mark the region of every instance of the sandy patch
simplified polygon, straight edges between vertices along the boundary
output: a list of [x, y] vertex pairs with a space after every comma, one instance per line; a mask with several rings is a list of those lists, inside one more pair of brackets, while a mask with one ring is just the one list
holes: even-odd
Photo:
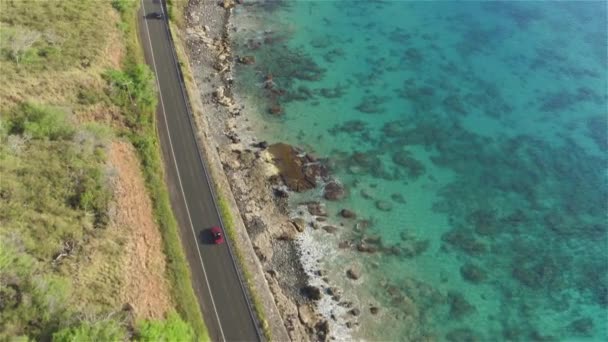
[[145, 186], [139, 163], [133, 147], [128, 142], [114, 142], [109, 149], [108, 162], [117, 172], [115, 182], [115, 195], [116, 211], [109, 229], [120, 231], [125, 239], [122, 260], [122, 271], [123, 285], [118, 295], [122, 303], [129, 303], [134, 309], [137, 318], [162, 318], [172, 307], [172, 303], [168, 285], [165, 276], [165, 261], [161, 236], [153, 217], [152, 204]]

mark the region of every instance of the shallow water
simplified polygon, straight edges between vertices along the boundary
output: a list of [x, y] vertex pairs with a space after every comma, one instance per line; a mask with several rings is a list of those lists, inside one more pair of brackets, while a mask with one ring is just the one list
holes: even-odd
[[[327, 204], [333, 216], [342, 208], [349, 208], [372, 223], [368, 229], [354, 229], [352, 221], [340, 228], [337, 239], [364, 240], [378, 249], [375, 254], [340, 251], [320, 232], [311, 233], [324, 248], [335, 251], [323, 261], [325, 267], [339, 271], [330, 273], [330, 281], [356, 294], [362, 311], [360, 328], [349, 330], [356, 338], [399, 340], [604, 340], [608, 339], [607, 179], [606, 2], [441, 2], [325, 1], [275, 2], [251, 3], [236, 10], [236, 49], [242, 55], [254, 55], [257, 63], [237, 68], [237, 87], [248, 106], [253, 106], [251, 125], [261, 139], [290, 142], [327, 159], [333, 174], [349, 189], [347, 199]], [[362, 281], [345, 281], [344, 269], [357, 262], [365, 270]], [[373, 317], [366, 309], [368, 305], [382, 305], [381, 313]], [[320, 196], [318, 190], [294, 198]]]

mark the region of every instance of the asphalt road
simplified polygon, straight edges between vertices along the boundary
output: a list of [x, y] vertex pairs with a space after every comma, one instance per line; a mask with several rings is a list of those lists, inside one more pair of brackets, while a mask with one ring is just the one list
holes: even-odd
[[157, 128], [161, 143], [173, 209], [179, 224], [182, 243], [192, 272], [193, 284], [212, 341], [256, 341], [260, 339], [227, 244], [213, 245], [208, 229], [221, 225], [219, 216], [202, 160], [199, 154], [187, 106], [184, 92], [181, 86], [172, 44], [165, 19], [156, 19], [152, 13], [165, 13], [160, 0], [141, 0], [140, 31], [141, 40], [144, 47], [146, 60], [156, 75], [159, 89], [159, 105], [157, 109]]

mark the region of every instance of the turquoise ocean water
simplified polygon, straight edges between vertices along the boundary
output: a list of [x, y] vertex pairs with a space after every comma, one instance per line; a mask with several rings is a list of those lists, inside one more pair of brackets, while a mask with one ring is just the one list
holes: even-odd
[[[353, 337], [375, 340], [526, 341], [538, 340], [589, 341], [608, 340], [607, 101], [607, 33], [606, 2], [492, 2], [330, 1], [269, 2], [247, 2], [236, 10], [236, 49], [240, 55], [254, 55], [257, 63], [237, 68], [237, 88], [251, 107], [251, 126], [263, 140], [289, 142], [328, 160], [332, 173], [348, 188], [347, 199], [327, 204], [333, 217], [342, 208], [350, 208], [370, 224], [343, 224], [335, 240], [364, 241], [378, 250], [374, 253], [344, 252], [340, 258], [327, 261], [325, 267], [341, 270], [331, 279], [359, 297], [362, 308], [372, 302], [383, 309], [376, 316], [362, 309], [359, 327], [351, 330]], [[363, 264], [365, 278], [354, 285], [342, 280], [344, 267], [354, 262]], [[318, 191], [294, 197], [320, 197]], [[272, 78], [274, 92], [263, 87]]]

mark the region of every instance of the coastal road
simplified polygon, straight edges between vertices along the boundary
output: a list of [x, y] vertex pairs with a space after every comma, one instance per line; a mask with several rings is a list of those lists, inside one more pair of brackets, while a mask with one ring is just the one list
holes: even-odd
[[[160, 0], [141, 0], [141, 12], [139, 18], [140, 35], [147, 62], [156, 74], [159, 91], [159, 104], [157, 110], [157, 129], [160, 139], [173, 209], [179, 225], [182, 243], [192, 273], [193, 285], [212, 341], [256, 341], [260, 340], [249, 304], [227, 244], [214, 245], [207, 230], [214, 226], [221, 226], [221, 222], [202, 158], [199, 153], [183, 88], [181, 83], [173, 48], [166, 21], [165, 9]], [[156, 18], [153, 13], [163, 13], [163, 19]]]

